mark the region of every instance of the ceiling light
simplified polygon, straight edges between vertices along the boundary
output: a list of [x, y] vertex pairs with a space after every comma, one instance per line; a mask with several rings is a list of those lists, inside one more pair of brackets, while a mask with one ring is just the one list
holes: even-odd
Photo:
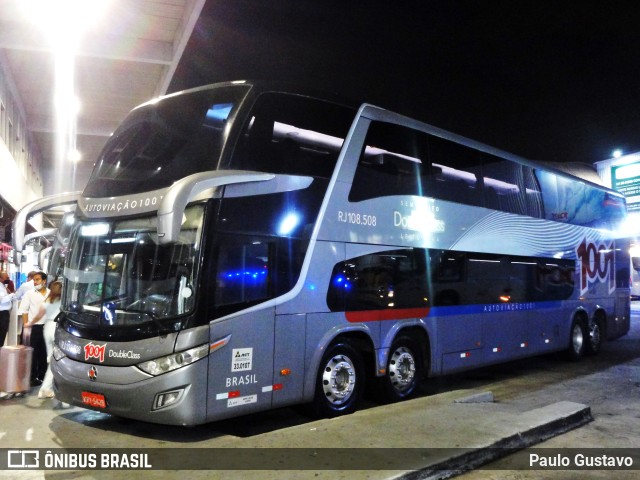
[[82, 157], [81, 153], [76, 149], [72, 150], [68, 153], [68, 160], [72, 162], [76, 163], [80, 161]]
[[23, 0], [21, 2], [26, 16], [45, 30], [51, 36], [51, 40], [58, 45], [76, 41], [80, 33], [87, 30], [91, 26], [103, 15], [110, 0], [58, 0], [54, 1], [48, 0]]

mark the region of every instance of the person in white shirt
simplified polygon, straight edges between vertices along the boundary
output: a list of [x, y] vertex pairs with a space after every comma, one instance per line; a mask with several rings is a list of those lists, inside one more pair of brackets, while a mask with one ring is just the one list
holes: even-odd
[[48, 295], [50, 290], [46, 287], [47, 275], [43, 272], [37, 272], [33, 277], [34, 289], [25, 293], [20, 304], [19, 312], [22, 312], [23, 323], [25, 328], [31, 328], [31, 345], [34, 349], [32, 362], [31, 377], [32, 386], [38, 386], [42, 384], [48, 366], [46, 348], [44, 340], [43, 326], [45, 322], [45, 318], [37, 318], [40, 311], [40, 307]]

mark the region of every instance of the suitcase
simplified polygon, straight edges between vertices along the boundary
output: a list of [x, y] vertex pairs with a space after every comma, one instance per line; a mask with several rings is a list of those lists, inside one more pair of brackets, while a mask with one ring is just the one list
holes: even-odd
[[[30, 385], [31, 369], [33, 353], [33, 347], [26, 345], [14, 345], [0, 347], [0, 392], [4, 392], [8, 394], [18, 394], [30, 392]], [[25, 343], [29, 343], [29, 331], [24, 337]]]

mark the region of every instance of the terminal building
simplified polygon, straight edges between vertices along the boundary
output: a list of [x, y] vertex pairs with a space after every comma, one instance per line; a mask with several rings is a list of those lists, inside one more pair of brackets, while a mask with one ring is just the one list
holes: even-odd
[[595, 164], [598, 174], [603, 181], [605, 185], [625, 195], [627, 202], [627, 209], [636, 222], [639, 218], [640, 214], [640, 152], [635, 152], [596, 162]]

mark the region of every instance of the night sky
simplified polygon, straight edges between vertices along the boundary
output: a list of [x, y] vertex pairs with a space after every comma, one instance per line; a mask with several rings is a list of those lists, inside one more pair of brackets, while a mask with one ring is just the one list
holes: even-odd
[[243, 79], [271, 79], [298, 83], [360, 101], [376, 104], [530, 159], [590, 163], [610, 157], [615, 147], [627, 153], [640, 150], [640, 12], [636, 2], [554, 0], [499, 0], [384, 2], [278, 0], [208, 0], [169, 90], [174, 91], [213, 82]]

